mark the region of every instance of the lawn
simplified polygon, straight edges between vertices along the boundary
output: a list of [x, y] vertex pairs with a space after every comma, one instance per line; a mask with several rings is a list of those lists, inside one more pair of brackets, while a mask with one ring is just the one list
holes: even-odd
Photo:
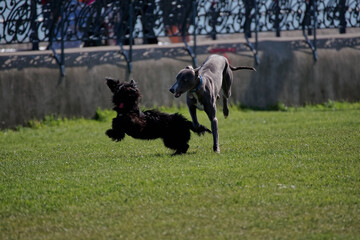
[[[48, 116], [43, 122], [32, 121], [29, 126], [11, 130], [0, 131], [0, 239], [318, 239], [360, 239], [360, 104], [331, 103], [326, 105], [289, 109], [281, 106], [281, 111], [252, 111], [232, 106], [228, 120], [218, 113], [221, 154], [212, 153], [212, 136], [208, 134], [202, 137], [192, 134], [189, 151], [184, 155], [172, 157], [171, 153], [160, 140], [150, 141], [135, 140], [128, 136], [121, 142], [113, 142], [103, 133], [110, 127], [112, 112], [99, 110], [97, 120], [74, 119], [70, 120], [58, 120]], [[199, 121], [208, 127], [210, 123], [204, 113], [199, 112]], [[167, 112], [179, 111], [189, 118], [186, 108], [166, 108]]]

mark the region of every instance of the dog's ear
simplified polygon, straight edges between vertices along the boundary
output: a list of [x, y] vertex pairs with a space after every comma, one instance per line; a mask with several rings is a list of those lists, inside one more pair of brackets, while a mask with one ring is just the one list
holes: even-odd
[[114, 94], [118, 88], [119, 84], [119, 81], [117, 80], [111, 79], [113, 78], [106, 77], [105, 80], [106, 78], [106, 83], [107, 85]]
[[196, 75], [197, 75], [199, 70], [200, 70], [201, 67], [198, 67], [194, 69], [193, 67], [189, 65], [190, 66], [188, 66], [184, 69], [187, 69], [192, 70], [195, 74]]
[[134, 87], [136, 87], [136, 82], [132, 79], [130, 82], [130, 84]]

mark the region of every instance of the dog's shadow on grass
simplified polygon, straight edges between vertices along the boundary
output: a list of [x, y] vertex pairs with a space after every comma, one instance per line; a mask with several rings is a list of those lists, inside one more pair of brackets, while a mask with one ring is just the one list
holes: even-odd
[[177, 157], [182, 157], [188, 155], [194, 155], [198, 152], [194, 151], [191, 151], [183, 154], [179, 154], [173, 155], [175, 154], [167, 152], [161, 153], [154, 153], [147, 155], [150, 157], [172, 157], [170, 158]]

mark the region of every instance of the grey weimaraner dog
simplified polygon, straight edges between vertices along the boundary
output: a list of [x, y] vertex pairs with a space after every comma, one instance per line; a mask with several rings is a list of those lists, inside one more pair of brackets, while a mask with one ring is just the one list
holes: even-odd
[[254, 68], [241, 66], [239, 67], [232, 67], [225, 57], [217, 55], [210, 55], [201, 66], [195, 69], [189, 66], [179, 72], [176, 78], [176, 83], [170, 88], [170, 92], [174, 93], [176, 98], [180, 97], [183, 93], [187, 92], [187, 103], [193, 123], [194, 127], [200, 126], [196, 115], [196, 107], [200, 110], [204, 110], [208, 116], [211, 122], [211, 127], [213, 135], [213, 150], [220, 153], [218, 135], [218, 122], [216, 116], [216, 100], [220, 98], [220, 90], [223, 89], [223, 113], [226, 119], [229, 113], [228, 104], [228, 99], [231, 94], [231, 86], [233, 79], [233, 75], [232, 71], [243, 69], [247, 69], [256, 71]]

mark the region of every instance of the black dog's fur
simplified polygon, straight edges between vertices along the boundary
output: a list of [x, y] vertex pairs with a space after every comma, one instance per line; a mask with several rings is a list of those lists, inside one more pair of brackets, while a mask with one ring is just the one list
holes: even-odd
[[200, 125], [200, 127], [194, 128], [192, 122], [183, 117], [182, 115], [177, 113], [173, 114], [168, 114], [153, 110], [141, 111], [138, 105], [141, 98], [141, 94], [133, 80], [129, 83], [125, 82], [120, 83], [118, 80], [114, 80], [110, 78], [106, 78], [106, 82], [113, 94], [113, 103], [116, 107], [112, 108], [117, 112], [117, 117], [112, 120], [112, 129], [107, 130], [106, 133], [109, 137], [116, 141], [120, 141], [124, 138], [126, 134], [134, 138], [151, 140], [150, 139], [162, 138], [165, 146], [171, 149], [176, 150], [174, 154], [181, 154], [186, 153], [189, 147], [188, 142], [190, 138], [190, 129], [200, 135], [211, 131], [204, 126]]

